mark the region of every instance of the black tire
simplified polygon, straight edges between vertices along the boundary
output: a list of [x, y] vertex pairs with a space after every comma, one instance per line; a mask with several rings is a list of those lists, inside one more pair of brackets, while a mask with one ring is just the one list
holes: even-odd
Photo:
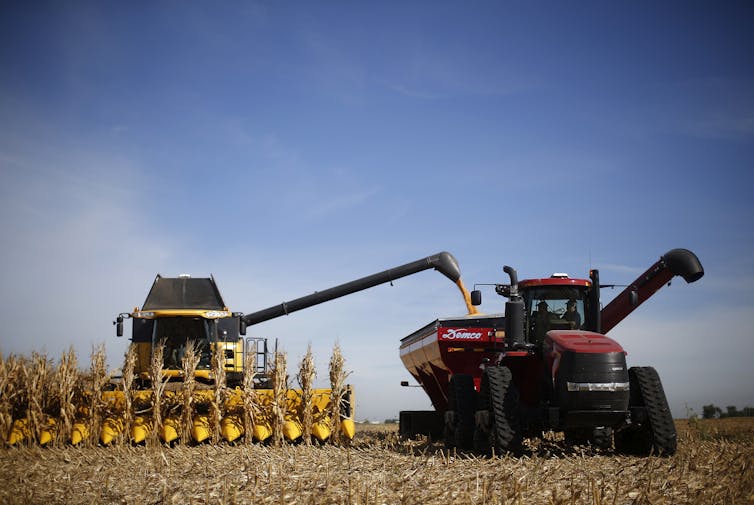
[[523, 439], [520, 423], [519, 410], [519, 397], [518, 392], [513, 383], [511, 371], [506, 367], [487, 367], [483, 373], [482, 378], [483, 388], [486, 394], [484, 401], [489, 413], [489, 423], [487, 431], [488, 441], [487, 446], [497, 454], [502, 455], [506, 453], [520, 453]]
[[451, 377], [449, 384], [449, 410], [452, 414], [445, 426], [445, 435], [446, 447], [450, 448], [455, 447], [461, 450], [470, 450], [473, 444], [474, 426], [474, 419], [477, 403], [477, 397], [472, 376], [467, 374], [456, 374]]
[[599, 428], [594, 428], [591, 442], [593, 446], [599, 449], [604, 450], [608, 450], [612, 448], [613, 438], [613, 432], [612, 428], [608, 427], [597, 427]]
[[615, 447], [617, 452], [645, 456], [651, 454], [669, 456], [675, 454], [677, 447], [677, 433], [670, 409], [659, 376], [653, 367], [631, 367], [628, 371], [630, 383], [630, 407], [643, 407], [646, 411], [646, 419], [615, 433]]
[[[480, 389], [478, 397], [478, 411], [475, 420], [475, 427], [473, 440], [474, 450], [480, 453], [489, 455], [491, 451], [489, 429], [490, 402], [489, 393], [489, 381], [485, 373], [483, 374], [480, 383]], [[484, 417], [478, 417], [482, 413]]]
[[590, 445], [595, 448], [603, 450], [607, 450], [611, 448], [612, 444], [612, 439], [613, 433], [612, 428], [606, 427], [588, 428], [572, 428], [566, 429], [564, 433], [565, 443], [572, 446], [577, 446], [581, 445], [585, 446]]
[[589, 444], [591, 440], [592, 430], [591, 428], [569, 428], [564, 430], [564, 440], [566, 445], [573, 446], [585, 446]]

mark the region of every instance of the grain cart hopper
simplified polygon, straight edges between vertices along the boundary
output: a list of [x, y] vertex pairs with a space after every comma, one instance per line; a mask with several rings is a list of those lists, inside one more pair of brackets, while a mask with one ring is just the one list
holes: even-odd
[[[208, 439], [219, 430], [222, 438], [231, 442], [250, 431], [254, 441], [265, 441], [273, 435], [273, 415], [279, 415], [281, 410], [275, 403], [267, 357], [269, 347], [265, 338], [255, 337], [245, 338], [247, 327], [381, 284], [429, 269], [435, 269], [460, 285], [460, 273], [457, 262], [450, 253], [442, 252], [437, 254], [249, 314], [232, 312], [225, 303], [213, 278], [193, 278], [187, 275], [171, 278], [157, 275], [143, 305], [118, 316], [115, 322], [118, 337], [124, 334], [124, 319], [132, 320], [131, 346], [135, 360], [130, 388], [121, 383], [102, 394], [103, 421], [99, 433], [100, 443], [108, 444], [120, 436], [128, 436], [132, 442], [141, 442], [155, 432], [163, 442], [171, 442], [180, 438], [200, 442]], [[312, 435], [321, 441], [329, 438], [334, 425], [329, 417], [332, 390], [315, 388], [309, 407], [302, 405], [302, 390], [290, 389], [285, 392], [285, 420], [282, 430], [286, 440], [295, 441], [301, 438], [303, 409], [311, 408], [313, 415]], [[347, 439], [354, 436], [352, 390], [347, 386], [339, 411], [341, 432]], [[76, 444], [92, 436], [92, 422], [87, 421], [87, 406], [79, 406], [70, 441]], [[15, 419], [9, 442], [16, 443], [30, 438], [28, 418]], [[49, 442], [55, 438], [56, 423], [52, 412], [50, 424], [34, 437], [41, 442]], [[183, 358], [190, 347], [194, 349], [198, 362], [188, 378]], [[251, 408], [255, 410], [251, 428], [246, 415]], [[253, 387], [254, 406], [249, 406], [250, 391]], [[151, 381], [154, 376], [162, 377], [164, 381]], [[188, 419], [181, 414], [187, 411], [192, 413]], [[155, 358], [161, 348], [162, 360]]]
[[[614, 444], [616, 452], [645, 455], [652, 453], [670, 455], [676, 452], [676, 431], [659, 376], [653, 367], [627, 367], [625, 351], [620, 344], [605, 334], [676, 275], [691, 283], [705, 275], [700, 262], [693, 252], [675, 248], [664, 255], [606, 306], [601, 309], [599, 273], [593, 269], [588, 279], [573, 279], [562, 273], [546, 278], [518, 281], [516, 270], [507, 266], [503, 268], [510, 278], [510, 284], [495, 284], [496, 293], [507, 298], [504, 315], [467, 316], [463, 318], [439, 319], [403, 339], [400, 348], [402, 362], [430, 397], [435, 411], [407, 411], [400, 414], [401, 435], [428, 434], [444, 438], [447, 446], [496, 453], [519, 451], [524, 436], [538, 436], [545, 430], [563, 431], [569, 444], [587, 443], [606, 448]], [[477, 306], [481, 301], [481, 292], [473, 291], [472, 300]]]

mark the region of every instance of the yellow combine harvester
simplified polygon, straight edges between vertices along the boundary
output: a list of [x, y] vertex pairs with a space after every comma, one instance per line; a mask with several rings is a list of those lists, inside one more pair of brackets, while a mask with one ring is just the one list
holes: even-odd
[[[76, 444], [98, 437], [100, 443], [109, 444], [119, 439], [139, 443], [152, 437], [168, 444], [177, 440], [199, 442], [225, 440], [231, 442], [250, 434], [253, 441], [264, 442], [273, 438], [294, 442], [310, 438], [324, 442], [336, 435], [339, 439], [352, 439], [355, 433], [353, 389], [331, 377], [331, 389], [315, 389], [302, 385], [300, 389], [288, 389], [285, 364], [274, 363], [265, 338], [244, 336], [249, 326], [431, 268], [436, 269], [455, 282], [460, 283], [460, 272], [455, 258], [446, 251], [432, 256], [249, 314], [233, 312], [226, 305], [213, 278], [195, 278], [185, 275], [173, 278], [157, 276], [142, 307], [119, 315], [115, 322], [118, 337], [124, 334], [124, 319], [132, 319], [132, 336], [121, 378], [111, 383], [95, 403], [91, 394], [77, 405], [69, 442]], [[9, 439], [10, 445], [32, 439], [32, 424], [27, 417], [14, 420]], [[33, 433], [41, 445], [55, 440], [61, 419], [51, 418]], [[89, 414], [95, 407], [101, 413], [100, 422], [93, 422]]]

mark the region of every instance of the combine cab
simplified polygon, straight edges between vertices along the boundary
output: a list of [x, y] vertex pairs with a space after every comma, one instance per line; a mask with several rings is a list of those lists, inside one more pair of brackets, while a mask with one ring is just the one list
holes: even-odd
[[[436, 438], [444, 437], [447, 446], [495, 453], [518, 452], [525, 436], [538, 436], [545, 430], [563, 431], [567, 442], [575, 444], [589, 443], [605, 448], [613, 445], [619, 453], [672, 455], [676, 450], [676, 431], [659, 376], [653, 367], [627, 367], [624, 348], [605, 334], [677, 274], [690, 283], [697, 280], [705, 274], [698, 258], [689, 250], [675, 249], [666, 254], [605, 307], [601, 310], [599, 274], [591, 270], [589, 279], [573, 279], [564, 274], [555, 274], [549, 278], [518, 281], [516, 271], [507, 266], [503, 269], [510, 277], [510, 284], [496, 284], [496, 293], [507, 298], [504, 315], [474, 316], [458, 319], [440, 319], [403, 339], [400, 348], [401, 360], [429, 396], [436, 410], [401, 412], [400, 423], [401, 435], [428, 434]], [[473, 291], [472, 304], [481, 303], [481, 292]]]

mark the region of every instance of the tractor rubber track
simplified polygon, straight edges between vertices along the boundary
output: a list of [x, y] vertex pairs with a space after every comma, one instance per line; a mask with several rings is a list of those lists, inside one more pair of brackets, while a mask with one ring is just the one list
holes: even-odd
[[490, 417], [491, 424], [489, 433], [490, 439], [490, 445], [499, 455], [507, 452], [516, 453], [520, 452], [523, 440], [519, 417], [519, 397], [516, 389], [512, 382], [512, 372], [506, 367], [489, 367], [484, 370], [483, 378], [486, 374], [489, 397]]
[[637, 428], [628, 428], [615, 434], [616, 449], [621, 452], [642, 455], [653, 453], [657, 455], [670, 456], [676, 453], [677, 447], [677, 434], [671, 412], [658, 374], [653, 367], [630, 367], [629, 372], [631, 395], [631, 406], [646, 407], [647, 419]]

